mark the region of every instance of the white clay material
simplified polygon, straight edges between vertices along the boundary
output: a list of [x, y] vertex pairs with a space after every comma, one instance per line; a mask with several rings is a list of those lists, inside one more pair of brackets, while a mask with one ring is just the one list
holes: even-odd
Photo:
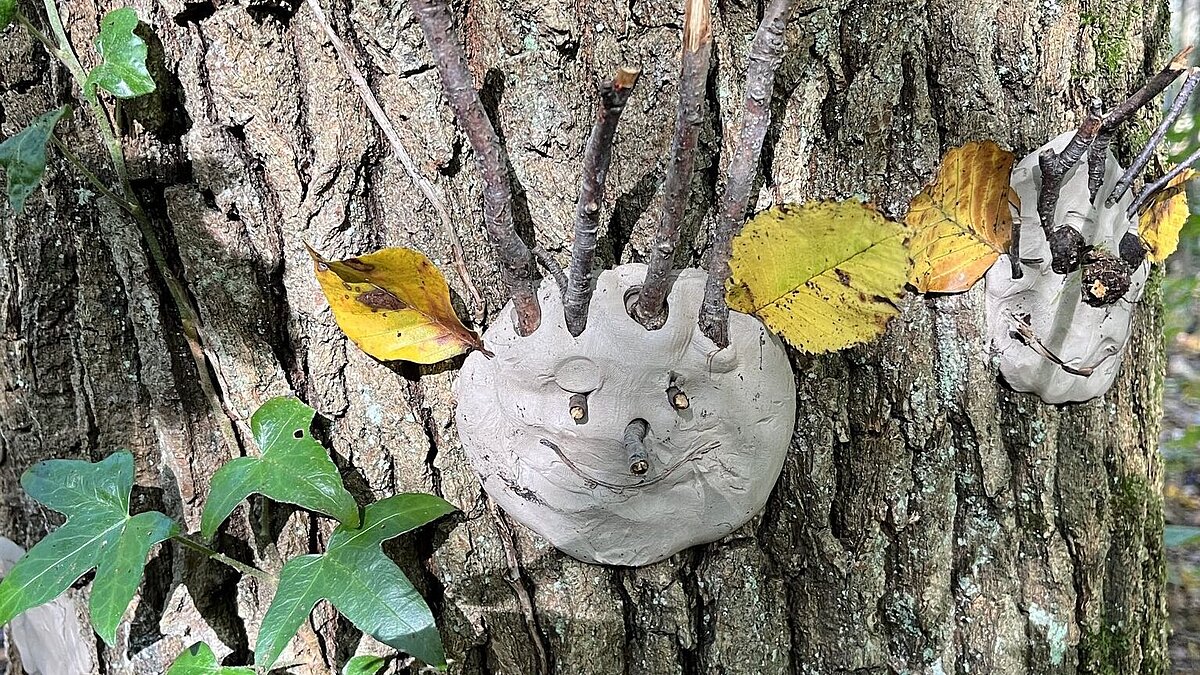
[[[20, 655], [23, 671], [29, 675], [88, 675], [99, 671], [94, 662], [95, 643], [92, 639], [94, 634], [81, 622], [80, 617], [86, 615], [86, 606], [74, 592], [61, 595], [47, 603], [27, 610], [13, 619], [8, 627], [14, 643]], [[25, 550], [7, 538], [0, 537], [0, 579], [25, 555]]]
[[[569, 555], [587, 562], [634, 566], [657, 562], [687, 547], [720, 539], [746, 522], [763, 507], [782, 468], [795, 420], [795, 389], [790, 365], [781, 342], [752, 316], [731, 312], [729, 349], [719, 350], [696, 326], [707, 274], [698, 270], [678, 271], [668, 298], [668, 320], [662, 329], [649, 332], [627, 314], [624, 298], [645, 278], [645, 265], [628, 264], [600, 274], [584, 333], [576, 339], [565, 328], [560, 293], [552, 280], [541, 286], [542, 324], [530, 337], [516, 336], [509, 306], [483, 338], [494, 359], [475, 351], [467, 358], [457, 384], [457, 424], [462, 443], [488, 494], [510, 515]], [[629, 422], [640, 418], [650, 423], [645, 443], [651, 468], [642, 477], [632, 473], [622, 437]], [[577, 425], [568, 411], [571, 393], [587, 393], [588, 422]], [[672, 408], [666, 392], [673, 383], [686, 393], [691, 405], [682, 411]]]
[[[1103, 307], [1091, 307], [1082, 301], [1080, 270], [1063, 276], [1051, 271], [1051, 254], [1037, 212], [1038, 190], [1041, 181], [1037, 155], [1047, 147], [1062, 151], [1074, 133], [1068, 131], [1023, 159], [1012, 171], [1011, 182], [1021, 201], [1020, 211], [1013, 210], [1021, 225], [1021, 257], [1026, 260], [1041, 259], [1041, 264], [1024, 264], [1024, 278], [1012, 280], [1009, 258], [1003, 254], [986, 274], [986, 306], [988, 329], [1003, 377], [1016, 390], [1038, 394], [1047, 404], [1091, 400], [1107, 391], [1118, 373], [1130, 331], [1132, 312], [1144, 289], [1149, 267], [1144, 262], [1131, 276], [1131, 286], [1123, 299]], [[1110, 152], [1107, 157], [1105, 180], [1092, 207], [1088, 188], [1086, 157], [1065, 174], [1055, 216], [1055, 225], [1071, 224], [1080, 232], [1086, 242], [1116, 255], [1122, 236], [1136, 227], [1124, 217], [1133, 196], [1129, 191], [1110, 209], [1103, 205], [1123, 171]], [[1014, 336], [1015, 316], [1028, 315], [1031, 327], [1044, 346], [1074, 369], [1095, 368], [1090, 376], [1070, 374]]]

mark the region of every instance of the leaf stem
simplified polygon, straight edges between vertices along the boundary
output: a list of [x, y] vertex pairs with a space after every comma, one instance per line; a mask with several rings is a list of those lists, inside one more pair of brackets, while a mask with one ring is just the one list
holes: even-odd
[[182, 534], [178, 534], [171, 538], [184, 546], [208, 558], [229, 566], [245, 575], [252, 576], [271, 585], [277, 585], [277, 579], [272, 575], [260, 569], [224, 555]]
[[[150, 260], [163, 278], [180, 319], [181, 326], [198, 374], [198, 381], [231, 453], [236, 453], [240, 446], [229, 416], [222, 403], [213, 380], [201, 333], [199, 314], [185, 288], [170, 267], [166, 254], [149, 217], [142, 206], [130, 182], [121, 140], [115, 133], [113, 124], [97, 93], [95, 86], [89, 83], [87, 75], [74, 52], [56, 5], [56, 0], [43, 0], [49, 22], [59, 46], [51, 51], [69, 70], [79, 86], [104, 143], [125, 199], [117, 203], [133, 216], [146, 243]], [[49, 39], [39, 32], [34, 32], [44, 43], [50, 48]], [[91, 182], [96, 176], [85, 174]], [[75, 166], [83, 167], [76, 161]]]
[[62, 141], [55, 135], [51, 135], [50, 140], [68, 162], [76, 168], [93, 187], [103, 195], [111, 200], [132, 215], [136, 213], [136, 207], [110, 189], [72, 153]]

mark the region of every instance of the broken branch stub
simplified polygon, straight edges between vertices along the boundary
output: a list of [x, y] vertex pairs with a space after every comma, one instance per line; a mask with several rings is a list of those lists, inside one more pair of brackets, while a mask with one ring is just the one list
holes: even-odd
[[500, 262], [501, 277], [511, 295], [517, 318], [517, 328], [521, 335], [529, 335], [540, 326], [541, 314], [535, 287], [530, 250], [517, 234], [513, 222], [511, 189], [504, 150], [482, 105], [472, 79], [462, 47], [453, 30], [450, 12], [444, 0], [409, 0], [409, 4], [419, 23], [442, 81], [445, 94], [474, 153], [483, 179], [484, 223]]
[[665, 319], [664, 305], [669, 288], [669, 280], [689, 195], [696, 147], [703, 118], [706, 84], [712, 47], [711, 0], [687, 0], [685, 7], [683, 42], [679, 88], [679, 103], [660, 217], [654, 237], [645, 280], [638, 292], [632, 315], [640, 323], [651, 331], [661, 327]]
[[600, 103], [596, 119], [586, 144], [580, 190], [575, 214], [574, 241], [567, 282], [564, 291], [564, 311], [567, 327], [573, 336], [581, 334], [586, 326], [588, 308], [592, 292], [592, 276], [600, 214], [604, 201], [605, 187], [615, 133], [621, 115], [641, 72], [639, 68], [621, 67], [610, 82], [601, 88]]
[[771, 119], [770, 107], [775, 75], [785, 52], [784, 30], [796, 4], [796, 0], [770, 0], [749, 50], [745, 87], [745, 99], [741, 130], [728, 167], [725, 187], [722, 193], [709, 256], [708, 277], [705, 296], [698, 319], [702, 331], [720, 348], [728, 345], [729, 309], [726, 302], [726, 283], [731, 273], [729, 262], [732, 250], [732, 242], [744, 222], [750, 193], [759, 165], [764, 138]]

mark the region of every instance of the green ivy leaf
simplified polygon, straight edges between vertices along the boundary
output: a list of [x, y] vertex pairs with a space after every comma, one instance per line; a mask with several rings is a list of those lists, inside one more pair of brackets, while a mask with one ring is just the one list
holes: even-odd
[[255, 675], [254, 669], [250, 667], [226, 667], [219, 664], [211, 648], [205, 642], [197, 642], [186, 649], [172, 664], [165, 675]]
[[0, 0], [0, 31], [3, 31], [12, 21], [16, 13], [16, 0]]
[[126, 7], [108, 12], [101, 20], [100, 33], [94, 43], [103, 61], [89, 72], [85, 86], [97, 86], [122, 99], [134, 98], [154, 91], [157, 86], [146, 68], [147, 44], [133, 32], [140, 22], [134, 9]]
[[7, 176], [7, 192], [9, 203], [15, 212], [21, 213], [27, 198], [39, 184], [44, 174], [46, 163], [46, 155], [45, 146], [57, 122], [70, 111], [70, 106], [64, 105], [59, 109], [43, 114], [22, 130], [0, 144], [0, 166], [5, 169]]
[[152, 546], [178, 533], [179, 527], [164, 514], [152, 511], [130, 516], [129, 499], [134, 477], [133, 455], [122, 450], [97, 463], [74, 460], [49, 460], [38, 463], [22, 476], [21, 483], [29, 495], [46, 506], [67, 516], [66, 522], [32, 548], [12, 569], [0, 584], [0, 625], [7, 623], [21, 612], [48, 602], [64, 592], [90, 569], [97, 568], [89, 605], [92, 626], [108, 645], [114, 645], [116, 629], [140, 583], [147, 556]]
[[387, 665], [387, 660], [383, 657], [371, 655], [361, 655], [352, 658], [346, 663], [342, 670], [342, 675], [377, 675]]
[[306, 509], [330, 516], [351, 527], [358, 527], [360, 520], [357, 502], [345, 489], [339, 473], [324, 447], [310, 437], [310, 426], [316, 412], [295, 398], [278, 397], [268, 401], [255, 412], [251, 419], [252, 433], [262, 453], [260, 457], [240, 457], [227, 462], [212, 477], [210, 494], [201, 517], [201, 534], [209, 540], [238, 504], [252, 494], [260, 494], [276, 501], [294, 504]]
[[364, 524], [360, 530], [340, 525], [333, 531], [325, 554], [300, 556], [289, 561], [282, 567], [277, 591], [262, 622], [255, 651], [255, 664], [270, 669], [319, 600], [326, 599], [359, 629], [391, 647], [404, 651], [431, 665], [444, 665], [445, 659], [437, 628], [429, 608], [400, 569], [383, 552], [380, 544], [454, 511], [454, 506], [433, 495], [410, 493], [393, 496], [367, 506], [364, 512]]

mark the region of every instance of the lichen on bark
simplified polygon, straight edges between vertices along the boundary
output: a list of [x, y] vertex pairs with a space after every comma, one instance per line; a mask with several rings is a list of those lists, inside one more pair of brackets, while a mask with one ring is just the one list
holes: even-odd
[[[122, 125], [137, 186], [204, 321], [210, 362], [242, 448], [227, 447], [196, 383], [196, 372], [134, 224], [57, 161], [22, 217], [0, 217], [0, 533], [28, 546], [52, 524], [17, 488], [18, 474], [42, 457], [98, 457], [120, 446], [135, 451], [141, 499], [196, 526], [210, 476], [223, 460], [245, 451], [249, 413], [272, 395], [295, 393], [321, 413], [323, 433], [361, 500], [403, 490], [433, 490], [464, 509], [461, 522], [411, 540], [398, 557], [436, 611], [456, 672], [656, 673], [1049, 672], [1139, 673], [1165, 668], [1157, 440], [1162, 352], [1156, 300], [1139, 307], [1123, 373], [1103, 400], [1052, 408], [1000, 384], [986, 344], [981, 289], [954, 297], [908, 298], [880, 342], [824, 357], [792, 355], [800, 414], [784, 472], [764, 513], [728, 538], [643, 569], [617, 569], [577, 564], [487, 507], [452, 427], [454, 368], [378, 364], [349, 345], [324, 307], [303, 244], [338, 255], [394, 244], [417, 247], [448, 270], [451, 246], [422, 194], [396, 162], [304, 4], [133, 1], [159, 37], [159, 115], [134, 110]], [[775, 202], [866, 195], [895, 218], [933, 172], [944, 148], [986, 137], [1024, 154], [1080, 120], [1080, 89], [1115, 102], [1155, 71], [1165, 57], [1163, 5], [1107, 0], [1092, 23], [1070, 3], [833, 2], [804, 6], [788, 28], [753, 209]], [[647, 258], [676, 110], [680, 16], [673, 3], [468, 0], [454, 5], [481, 101], [508, 149], [517, 229], [565, 261], [595, 84], [625, 64], [644, 69], [616, 136], [597, 256], [607, 264]], [[365, 1], [324, 5], [426, 177], [444, 196], [462, 237], [467, 265], [494, 315], [508, 298], [479, 222], [482, 185], [411, 14], [403, 4]], [[101, 654], [109, 673], [157, 672], [200, 631], [211, 641], [246, 656], [270, 594], [250, 580], [234, 580], [161, 553], [120, 647]], [[746, 49], [762, 8], [724, 3], [714, 18], [713, 66], [677, 259], [697, 264], [743, 96]], [[67, 81], [28, 38], [12, 30], [0, 42], [0, 136], [58, 103]], [[267, 568], [318, 546], [331, 526], [288, 509], [256, 503], [235, 513], [221, 543]], [[295, 672], [327, 672], [357, 649], [358, 634], [321, 604], [287, 657], [315, 665]], [[72, 1], [68, 29], [78, 46], [91, 44], [104, 6]], [[62, 131], [86, 162], [98, 167], [104, 152], [82, 119]], [[1119, 55], [1099, 54], [1099, 25], [1124, 24]], [[1139, 132], [1133, 128], [1114, 137], [1113, 150], [1127, 161]]]

